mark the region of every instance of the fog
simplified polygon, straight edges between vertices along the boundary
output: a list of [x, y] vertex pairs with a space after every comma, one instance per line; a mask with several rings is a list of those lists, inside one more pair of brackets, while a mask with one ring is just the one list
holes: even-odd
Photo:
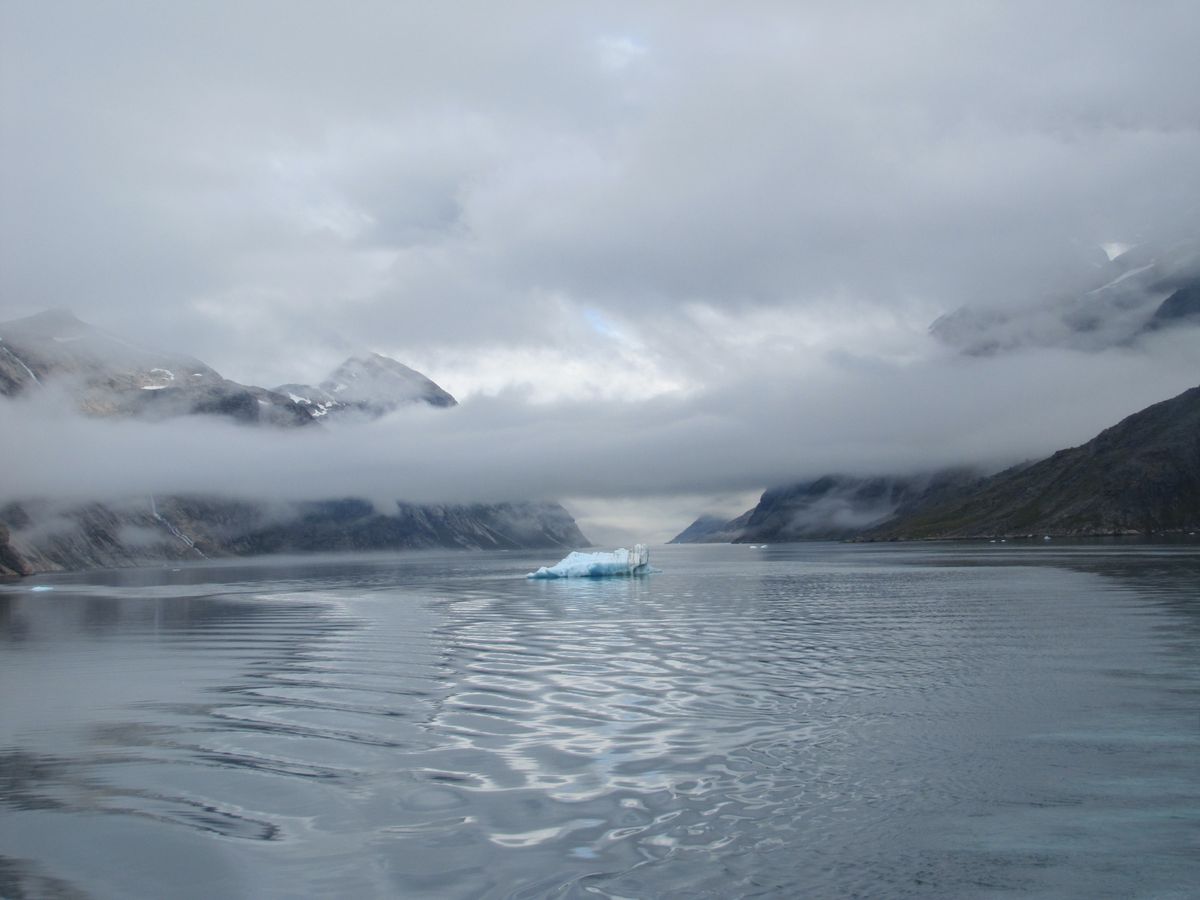
[[828, 474], [907, 474], [963, 463], [996, 468], [1081, 443], [1126, 415], [1195, 385], [1200, 328], [1153, 335], [1137, 347], [1101, 354], [1041, 349], [983, 360], [945, 355], [908, 364], [842, 357], [764, 362], [751, 379], [731, 381], [720, 388], [635, 401], [533, 402], [518, 392], [474, 397], [455, 409], [409, 408], [372, 423], [296, 431], [254, 428], [198, 417], [155, 423], [82, 418], [51, 390], [0, 404], [0, 453], [6, 464], [0, 499], [39, 496], [86, 499], [153, 492], [201, 492], [287, 500], [360, 495], [387, 509], [396, 499], [430, 503], [565, 498], [572, 511], [609, 529], [622, 500], [629, 528], [680, 531], [678, 496], [693, 498], [695, 513], [742, 503], [755, 489]]
[[964, 359], [927, 338], [931, 321], [962, 306], [1002, 312], [1003, 334], [1056, 334], [1062, 318], [1037, 312], [1040, 303], [1092, 283], [1106, 258], [1101, 246], [1170, 247], [1200, 235], [1200, 59], [1194, 51], [1200, 7], [1191, 2], [748, 4], [356, 3], [348, 8], [318, 2], [55, 4], [12, 0], [0, 12], [0, 321], [60, 306], [133, 342], [191, 354], [242, 383], [316, 382], [347, 356], [375, 349], [416, 367], [464, 401], [456, 411], [402, 413], [371, 426], [287, 437], [196, 421], [157, 426], [79, 420], [44, 401], [0, 408], [6, 494], [225, 489], [281, 496], [345, 493], [423, 500], [564, 497], [606, 529], [620, 510], [645, 523], [687, 495], [727, 510], [763, 486], [827, 472], [888, 472], [970, 462], [994, 466], [1080, 442], [1128, 413], [1200, 382], [1195, 329], [1100, 346], [1018, 346], [997, 359]]

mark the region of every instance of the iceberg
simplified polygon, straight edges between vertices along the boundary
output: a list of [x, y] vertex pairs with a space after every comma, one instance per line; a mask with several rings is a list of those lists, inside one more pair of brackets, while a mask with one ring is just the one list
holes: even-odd
[[620, 548], [611, 552], [583, 552], [575, 551], [553, 566], [542, 567], [526, 576], [531, 579], [549, 579], [579, 577], [591, 577], [634, 576], [647, 574], [651, 571], [647, 545], [638, 544], [631, 550]]

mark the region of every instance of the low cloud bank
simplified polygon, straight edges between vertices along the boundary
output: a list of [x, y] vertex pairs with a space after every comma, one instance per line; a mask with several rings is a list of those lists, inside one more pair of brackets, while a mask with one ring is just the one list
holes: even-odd
[[966, 463], [997, 467], [1080, 443], [1127, 415], [1200, 382], [1200, 329], [1183, 329], [1154, 337], [1140, 346], [1096, 354], [1041, 349], [987, 360], [944, 356], [907, 364], [827, 355], [809, 360], [784, 359], [705, 392], [587, 403], [534, 404], [515, 394], [475, 398], [453, 410], [410, 409], [374, 423], [313, 433], [254, 429], [193, 417], [158, 424], [81, 418], [48, 398], [0, 402], [0, 457], [5, 461], [0, 501], [32, 496], [90, 499], [154, 492], [203, 492], [269, 499], [304, 499], [358, 495], [387, 506], [397, 499], [419, 502], [494, 501], [521, 498], [631, 498], [743, 492], [833, 472], [852, 474], [904, 473]]

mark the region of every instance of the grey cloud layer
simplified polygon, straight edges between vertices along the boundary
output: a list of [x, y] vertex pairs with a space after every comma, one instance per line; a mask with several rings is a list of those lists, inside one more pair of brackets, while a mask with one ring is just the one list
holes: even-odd
[[6, 4], [3, 13], [3, 222], [0, 226], [0, 294], [13, 315], [51, 305], [196, 354], [234, 377], [271, 382], [321, 374], [296, 371], [296, 358], [371, 345], [400, 352], [491, 342], [537, 345], [556, 339], [558, 301], [635, 318], [664, 333], [685, 305], [701, 303], [735, 314], [832, 302], [938, 313], [965, 302], [1014, 303], [1072, 282], [1103, 240], [1166, 240], [1196, 231], [1200, 149], [1200, 65], [1192, 45], [1200, 8], [1183, 3], [877, 4], [628, 5], [355, 3], [349, 10], [318, 3], [203, 4]]
[[1200, 57], [1194, 52], [1200, 6], [1190, 0], [1151, 3], [503, 3], [12, 3], [0, 9], [0, 321], [56, 305], [132, 340], [196, 355], [232, 378], [260, 384], [319, 380], [341, 359], [369, 348], [392, 353], [430, 373], [468, 371], [463, 385], [556, 384], [574, 359], [572, 391], [606, 400], [548, 405], [513, 392], [471, 397], [452, 412], [415, 412], [343, 432], [287, 436], [189, 420], [162, 426], [80, 420], [46, 405], [0, 402], [1, 498], [204, 490], [288, 498], [360, 494], [384, 502], [560, 497], [593, 498], [592, 517], [610, 524], [631, 515], [621, 497], [704, 495], [745, 491], [828, 472], [897, 472], [972, 461], [1000, 465], [1083, 441], [1124, 415], [1200, 382], [1200, 340], [1194, 328], [1091, 354], [1039, 348], [992, 360], [955, 358], [920, 336], [935, 316], [966, 303], [1019, 308], [1092, 277], [1101, 241], [1165, 243], [1200, 235]]
[[386, 505], [396, 499], [426, 502], [578, 497], [609, 498], [745, 491], [832, 472], [856, 474], [902, 473], [970, 462], [999, 466], [1083, 442], [1121, 417], [1195, 385], [1200, 328], [1153, 337], [1153, 354], [1139, 348], [1108, 356], [1042, 349], [990, 360], [957, 360], [903, 365], [834, 358], [806, 366], [802, 377], [776, 361], [761, 368], [757, 378], [685, 398], [668, 396], [641, 403], [531, 405], [518, 397], [478, 398], [450, 411], [414, 409], [368, 425], [312, 433], [253, 429], [193, 418], [160, 425], [81, 419], [46, 399], [0, 402], [0, 457], [6, 461], [0, 500], [43, 495], [83, 498], [162, 492], [202, 491], [271, 498], [367, 497]]

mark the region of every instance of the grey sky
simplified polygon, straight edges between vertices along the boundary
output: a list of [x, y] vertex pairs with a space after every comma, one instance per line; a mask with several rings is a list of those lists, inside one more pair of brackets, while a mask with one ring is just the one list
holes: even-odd
[[[743, 490], [764, 477], [840, 461], [865, 465], [920, 457], [904, 435], [946, 435], [945, 456], [977, 450], [995, 457], [1053, 447], [1200, 380], [1196, 340], [1094, 354], [1036, 353], [1023, 366], [1056, 387], [1044, 391], [1001, 363], [955, 361], [925, 337], [929, 322], [961, 304], [1020, 305], [1078, 284], [1095, 264], [1101, 242], [1164, 243], [1197, 236], [1200, 159], [1200, 7], [1195, 2], [602, 4], [519, 3], [6, 3], [0, 9], [0, 320], [61, 305], [99, 326], [200, 357], [229, 377], [260, 384], [317, 379], [348, 354], [374, 348], [418, 367], [462, 398], [485, 397], [529, 428], [561, 402], [609, 401], [594, 417], [615, 429], [614, 445], [581, 425], [607, 451], [659, 453], [655, 465], [696, 446], [725, 448], [696, 454], [671, 489]], [[734, 435], [755, 427], [779, 455], [739, 469]], [[715, 437], [694, 424], [705, 413], [737, 426]], [[819, 449], [811, 441], [804, 415], [826, 428]], [[966, 437], [959, 419], [990, 403]], [[662, 430], [682, 416], [692, 423], [668, 440]]]

